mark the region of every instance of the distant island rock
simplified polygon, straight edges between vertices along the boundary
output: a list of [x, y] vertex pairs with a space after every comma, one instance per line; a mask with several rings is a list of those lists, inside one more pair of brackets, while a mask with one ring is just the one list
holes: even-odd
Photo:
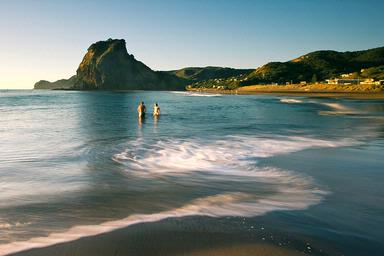
[[36, 83], [35, 82], [34, 89], [68, 89], [72, 88], [75, 84], [77, 80], [77, 76], [75, 75], [67, 79], [61, 79], [54, 82], [50, 82], [45, 80], [41, 80]]

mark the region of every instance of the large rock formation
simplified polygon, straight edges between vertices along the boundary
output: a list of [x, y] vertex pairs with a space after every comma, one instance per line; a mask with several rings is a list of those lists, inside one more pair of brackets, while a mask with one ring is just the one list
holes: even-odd
[[97, 42], [91, 45], [79, 66], [77, 70], [77, 81], [73, 87], [77, 89], [126, 90], [138, 89], [149, 90], [153, 89], [158, 90], [179, 90], [184, 89], [187, 82], [186, 80], [164, 72], [158, 72], [154, 71], [141, 62], [135, 59], [133, 55], [129, 54], [126, 49], [125, 39], [117, 40], [108, 39], [110, 40]]
[[77, 74], [69, 79], [62, 79], [52, 83], [44, 80], [37, 82], [34, 87], [36, 89], [64, 89], [87, 90], [184, 90], [186, 85], [188, 84], [188, 80], [176, 76], [166, 72], [154, 71], [144, 64], [134, 58], [134, 56], [128, 53], [126, 47], [125, 40], [121, 39], [110, 40], [96, 42], [89, 47], [87, 52], [84, 57], [77, 70]]

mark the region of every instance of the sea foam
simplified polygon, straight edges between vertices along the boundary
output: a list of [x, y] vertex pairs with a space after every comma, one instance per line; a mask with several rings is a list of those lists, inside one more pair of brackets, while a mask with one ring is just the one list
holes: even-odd
[[181, 92], [175, 91], [171, 93], [187, 96], [194, 97], [218, 97], [223, 96], [222, 94], [212, 93], [196, 92]]
[[280, 99], [280, 102], [285, 103], [303, 103], [303, 101], [301, 100], [288, 98], [287, 98]]
[[230, 191], [225, 191], [212, 195], [200, 197], [189, 202], [180, 207], [151, 214], [134, 214], [122, 219], [109, 221], [100, 224], [75, 226], [63, 232], [53, 233], [45, 237], [37, 237], [24, 241], [18, 241], [0, 245], [0, 255], [5, 255], [29, 249], [50, 246], [56, 244], [75, 240], [87, 236], [92, 236], [108, 232], [135, 224], [159, 221], [168, 218], [176, 218], [188, 216], [208, 216], [212, 217], [235, 216], [249, 217], [262, 215], [269, 212], [279, 210], [302, 210], [319, 203], [328, 192], [318, 187], [312, 178], [292, 171], [271, 167], [261, 167], [257, 165], [258, 159], [299, 151], [309, 148], [324, 147], [337, 147], [349, 145], [352, 141], [332, 141], [301, 137], [252, 138], [245, 136], [229, 136], [218, 140], [162, 140], [150, 145], [141, 139], [128, 142], [124, 151], [113, 156], [113, 160], [125, 166], [127, 172], [142, 177], [147, 177], [155, 175], [168, 176], [190, 175], [199, 172], [207, 172], [214, 175], [214, 179], [222, 179], [228, 182], [239, 180], [254, 181], [274, 188], [273, 193], [266, 193], [258, 194], [253, 191], [234, 186]]

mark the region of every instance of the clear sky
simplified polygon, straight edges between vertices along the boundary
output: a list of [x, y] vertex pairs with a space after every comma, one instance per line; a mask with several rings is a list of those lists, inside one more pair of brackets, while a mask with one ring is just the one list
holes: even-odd
[[226, 1], [222, 0], [126, 1], [85, 1], [0, 0], [0, 88], [32, 88], [35, 82], [42, 79], [53, 80], [69, 77], [74, 74], [89, 45], [94, 42], [111, 38], [125, 38], [128, 52], [155, 70], [165, 70], [176, 69], [188, 66], [206, 66], [210, 65], [243, 68], [255, 68], [270, 61], [285, 61], [315, 50], [326, 49], [344, 51], [365, 49], [384, 46], [384, 0], [363, 0], [359, 1], [347, 0], [238, 0]]

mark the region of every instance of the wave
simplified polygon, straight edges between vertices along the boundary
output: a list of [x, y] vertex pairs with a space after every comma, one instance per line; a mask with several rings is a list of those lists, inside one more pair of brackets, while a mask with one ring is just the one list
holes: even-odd
[[322, 115], [355, 115], [362, 114], [362, 112], [356, 110], [345, 106], [339, 103], [320, 103], [332, 109], [331, 111], [319, 111], [319, 114]]
[[175, 91], [171, 93], [177, 94], [193, 97], [218, 97], [223, 95], [221, 94], [208, 93], [198, 92], [179, 92]]
[[340, 147], [354, 144], [357, 142], [349, 139], [336, 141], [332, 141], [298, 136], [266, 138], [242, 136], [227, 136], [219, 140], [207, 141], [195, 139], [193, 140], [177, 140], [173, 139], [165, 140], [161, 140], [150, 144], [151, 146], [143, 149], [144, 142], [141, 140], [131, 141], [128, 148], [122, 152], [114, 155], [113, 160], [127, 166], [130, 173], [135, 173], [141, 176], [151, 173], [158, 173], [170, 174], [192, 172], [197, 171], [225, 173], [229, 170], [233, 170], [237, 173], [245, 167], [250, 166], [259, 158], [271, 157], [277, 155], [295, 152], [310, 148], [329, 147]]
[[191, 203], [177, 209], [151, 214], [137, 214], [129, 216], [123, 219], [105, 222], [98, 225], [87, 225], [75, 226], [64, 232], [58, 233], [53, 233], [46, 237], [38, 237], [25, 241], [21, 241], [0, 245], [0, 255], [6, 255], [35, 248], [40, 248], [50, 246], [57, 244], [76, 240], [86, 236], [93, 236], [109, 232], [136, 224], [143, 223], [156, 222], [167, 218], [193, 216], [208, 216], [212, 217], [229, 216], [253, 216], [260, 215], [273, 210], [297, 210], [307, 208], [309, 205], [317, 203], [321, 200], [321, 194], [319, 191], [318, 195], [314, 194], [312, 196], [303, 198], [304, 201], [298, 202], [282, 202], [273, 198], [265, 199], [260, 199], [257, 205], [251, 202], [252, 196], [245, 193], [230, 193], [207, 197], [198, 199]]
[[280, 99], [280, 102], [290, 104], [314, 104], [322, 106], [325, 106], [332, 110], [325, 110], [327, 111], [322, 110], [318, 112], [321, 115], [356, 115], [363, 114], [363, 112], [359, 111], [356, 110], [341, 104], [342, 103], [328, 102], [321, 102], [314, 100], [306, 100], [306, 101], [293, 98], [284, 98]]
[[[283, 210], [302, 210], [319, 203], [328, 192], [318, 187], [311, 177], [288, 170], [271, 167], [257, 166], [258, 159], [298, 151], [309, 148], [324, 147], [337, 147], [349, 145], [354, 141], [330, 141], [311, 138], [297, 137], [252, 138], [244, 136], [229, 136], [221, 139], [208, 141], [195, 139], [183, 140], [163, 140], [155, 143], [141, 139], [131, 141], [124, 145], [127, 149], [113, 156], [113, 160], [125, 166], [127, 172], [144, 178], [168, 175], [174, 179], [182, 175], [181, 180], [186, 180], [186, 175], [193, 175], [205, 172], [210, 174], [194, 176], [195, 185], [200, 177], [209, 186], [218, 187], [213, 194], [193, 199], [181, 206], [168, 210], [150, 214], [134, 214], [122, 219], [104, 222], [100, 224], [75, 226], [63, 232], [52, 233], [48, 236], [32, 238], [26, 241], [17, 241], [0, 245], [0, 256], [35, 248], [40, 248], [71, 241], [87, 236], [93, 236], [141, 223], [158, 221], [168, 218], [177, 218], [189, 216], [206, 216], [213, 217], [236, 216], [248, 217], [259, 216], [272, 211]], [[226, 187], [221, 189], [219, 184]]]
[[290, 98], [284, 98], [279, 101], [283, 103], [294, 104], [306, 103], [309, 104], [315, 104], [325, 106], [331, 109], [332, 110], [326, 111], [319, 111], [320, 116], [321, 115], [355, 115], [362, 114], [362, 112], [356, 110], [345, 106], [339, 103], [325, 102], [320, 102], [312, 100], [308, 101], [306, 101]]
[[285, 103], [303, 103], [303, 101], [301, 100], [288, 98], [287, 98], [280, 99], [280, 102]]
[[16, 222], [12, 223], [4, 222], [0, 222], [0, 229], [8, 229], [16, 227], [22, 227], [27, 226], [31, 224], [31, 222]]

